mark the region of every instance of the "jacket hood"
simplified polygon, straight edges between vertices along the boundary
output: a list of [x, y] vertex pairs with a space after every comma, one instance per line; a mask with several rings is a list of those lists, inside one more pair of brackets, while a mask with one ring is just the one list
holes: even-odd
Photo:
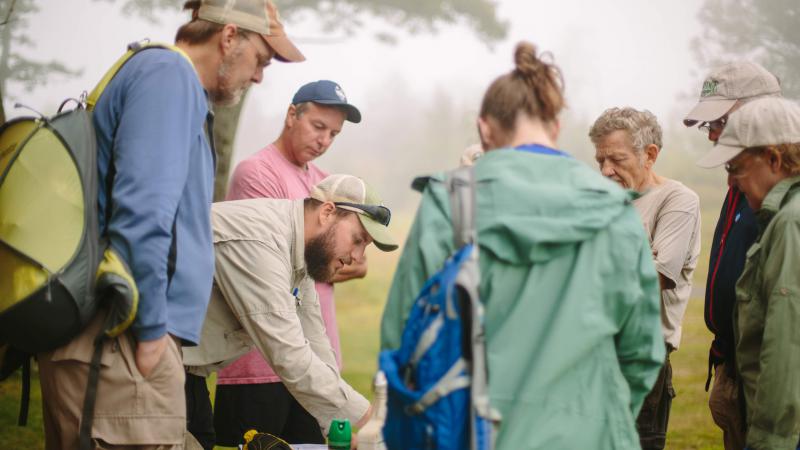
[[[509, 149], [490, 151], [475, 163], [475, 173], [477, 185], [477, 223], [480, 248], [509, 263], [528, 264], [548, 261], [575, 245], [592, 238], [624, 212], [636, 196], [634, 192], [624, 190], [582, 162], [569, 157], [537, 154]], [[440, 187], [433, 192], [438, 206], [446, 216], [450, 216], [449, 199], [443, 183], [435, 183]], [[444, 181], [444, 173], [432, 178], [440, 181]]]

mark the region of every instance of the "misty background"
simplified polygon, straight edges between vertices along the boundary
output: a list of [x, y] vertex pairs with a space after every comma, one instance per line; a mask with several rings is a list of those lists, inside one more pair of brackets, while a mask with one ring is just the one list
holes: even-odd
[[[550, 54], [563, 73], [568, 109], [563, 113], [559, 146], [596, 169], [588, 131], [596, 117], [607, 107], [628, 106], [653, 111], [664, 129], [664, 147], [655, 166], [657, 173], [681, 181], [700, 195], [702, 219], [702, 251], [694, 277], [694, 294], [684, 318], [683, 345], [673, 358], [674, 384], [679, 393], [670, 416], [669, 447], [684, 449], [721, 449], [722, 435], [710, 417], [705, 389], [709, 335], [703, 320], [703, 294], [710, 242], [726, 188], [724, 169], [698, 169], [693, 162], [712, 147], [704, 134], [684, 127], [680, 121], [696, 102], [704, 76], [717, 64], [747, 57], [761, 63], [781, 79], [785, 96], [796, 99], [800, 91], [800, 0], [605, 0], [601, 1], [469, 0], [277, 0], [288, 33], [308, 59], [296, 65], [276, 62], [267, 69], [262, 84], [252, 87], [240, 108], [217, 109], [215, 135], [222, 162], [229, 154], [232, 165], [264, 147], [279, 135], [290, 99], [302, 83], [329, 78], [341, 84], [350, 101], [364, 113], [361, 124], [348, 123], [327, 153], [315, 162], [329, 172], [347, 172], [360, 176], [376, 187], [394, 213], [390, 231], [403, 242], [420, 197], [408, 187], [414, 176], [456, 167], [463, 148], [477, 141], [475, 122], [482, 94], [494, 78], [511, 70], [515, 43], [526, 39]], [[0, 0], [0, 121], [32, 112], [12, 107], [16, 101], [47, 115], [54, 113], [62, 100], [91, 90], [129, 43], [144, 38], [171, 43], [178, 26], [189, 20], [189, 14], [180, 10], [183, 0]], [[378, 323], [399, 252], [383, 253], [370, 248], [368, 277], [337, 286], [336, 305], [346, 363], [344, 375], [360, 392], [369, 392], [378, 348]], [[0, 383], [0, 448], [43, 448], [40, 400], [36, 382], [32, 394], [31, 427], [15, 428], [20, 380]]]
[[[596, 168], [587, 131], [596, 117], [609, 106], [630, 106], [655, 112], [664, 130], [664, 147], [655, 169], [659, 174], [680, 180], [700, 194], [703, 206], [703, 242], [709, 243], [726, 185], [723, 170], [702, 170], [693, 162], [712, 146], [698, 130], [685, 128], [680, 121], [695, 103], [705, 74], [717, 63], [743, 57], [756, 59], [782, 78], [785, 91], [797, 92], [797, 79], [786, 76], [800, 69], [800, 27], [796, 26], [800, 9], [796, 0], [714, 0], [644, 1], [630, 0], [537, 2], [521, 0], [341, 0], [337, 1], [277, 0], [287, 32], [308, 59], [295, 65], [275, 62], [266, 70], [263, 82], [249, 90], [233, 133], [232, 165], [273, 141], [280, 134], [286, 109], [297, 87], [312, 80], [331, 79], [341, 84], [350, 101], [363, 112], [361, 124], [348, 123], [327, 153], [315, 162], [327, 171], [357, 174], [375, 186], [395, 213], [394, 234], [402, 241], [420, 196], [408, 187], [414, 176], [455, 167], [463, 148], [476, 141], [475, 120], [483, 92], [494, 78], [513, 69], [513, 47], [521, 40], [531, 41], [563, 70], [568, 108], [562, 115], [560, 147]], [[109, 66], [124, 52], [127, 43], [144, 38], [171, 43], [177, 27], [190, 19], [180, 0], [0, 0], [0, 91], [6, 118], [31, 113], [12, 106], [17, 101], [45, 114], [52, 114], [63, 99], [91, 90]]]

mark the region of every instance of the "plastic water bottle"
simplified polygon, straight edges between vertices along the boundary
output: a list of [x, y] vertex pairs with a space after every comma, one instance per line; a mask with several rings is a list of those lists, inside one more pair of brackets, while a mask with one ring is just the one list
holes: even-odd
[[357, 435], [359, 450], [386, 450], [382, 431], [385, 421], [387, 409], [387, 381], [384, 373], [379, 370], [376, 374], [373, 384], [374, 394], [374, 399], [372, 405], [373, 412], [372, 416], [365, 426], [360, 429]]
[[351, 446], [351, 425], [348, 419], [333, 419], [330, 426], [328, 434], [328, 448], [332, 450], [350, 450]]

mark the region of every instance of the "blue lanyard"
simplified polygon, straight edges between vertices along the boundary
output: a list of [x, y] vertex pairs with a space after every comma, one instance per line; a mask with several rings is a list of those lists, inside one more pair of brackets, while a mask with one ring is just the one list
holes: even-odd
[[557, 156], [572, 157], [565, 152], [555, 149], [550, 148], [539, 144], [524, 144], [513, 148], [516, 150], [540, 154]]

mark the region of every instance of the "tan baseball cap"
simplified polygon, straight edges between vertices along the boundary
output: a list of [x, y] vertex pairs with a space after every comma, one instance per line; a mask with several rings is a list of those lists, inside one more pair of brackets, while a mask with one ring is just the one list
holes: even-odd
[[726, 114], [738, 100], [747, 100], [764, 96], [773, 96], [780, 95], [781, 89], [779, 79], [759, 64], [747, 61], [740, 61], [721, 66], [713, 70], [705, 80], [702, 87], [698, 103], [687, 115], [683, 121], [686, 126], [691, 126], [699, 122], [709, 122], [717, 120]]
[[800, 143], [800, 106], [794, 102], [780, 97], [765, 97], [748, 102], [731, 114], [724, 130], [712, 150], [697, 162], [697, 166], [709, 168], [716, 167], [726, 163], [735, 157], [746, 148], [791, 143]]
[[310, 197], [322, 202], [332, 202], [339, 208], [357, 213], [362, 224], [379, 249], [386, 252], [396, 250], [398, 246], [388, 232], [388, 227], [391, 217], [391, 211], [383, 205], [376, 192], [360, 178], [351, 175], [341, 174], [334, 174], [328, 176], [312, 188]]
[[220, 24], [234, 24], [246, 30], [259, 33], [271, 48], [275, 50], [277, 59], [284, 62], [300, 62], [305, 60], [304, 56], [288, 38], [280, 21], [277, 8], [271, 0], [201, 0], [201, 5], [198, 10], [197, 17], [201, 19]]

